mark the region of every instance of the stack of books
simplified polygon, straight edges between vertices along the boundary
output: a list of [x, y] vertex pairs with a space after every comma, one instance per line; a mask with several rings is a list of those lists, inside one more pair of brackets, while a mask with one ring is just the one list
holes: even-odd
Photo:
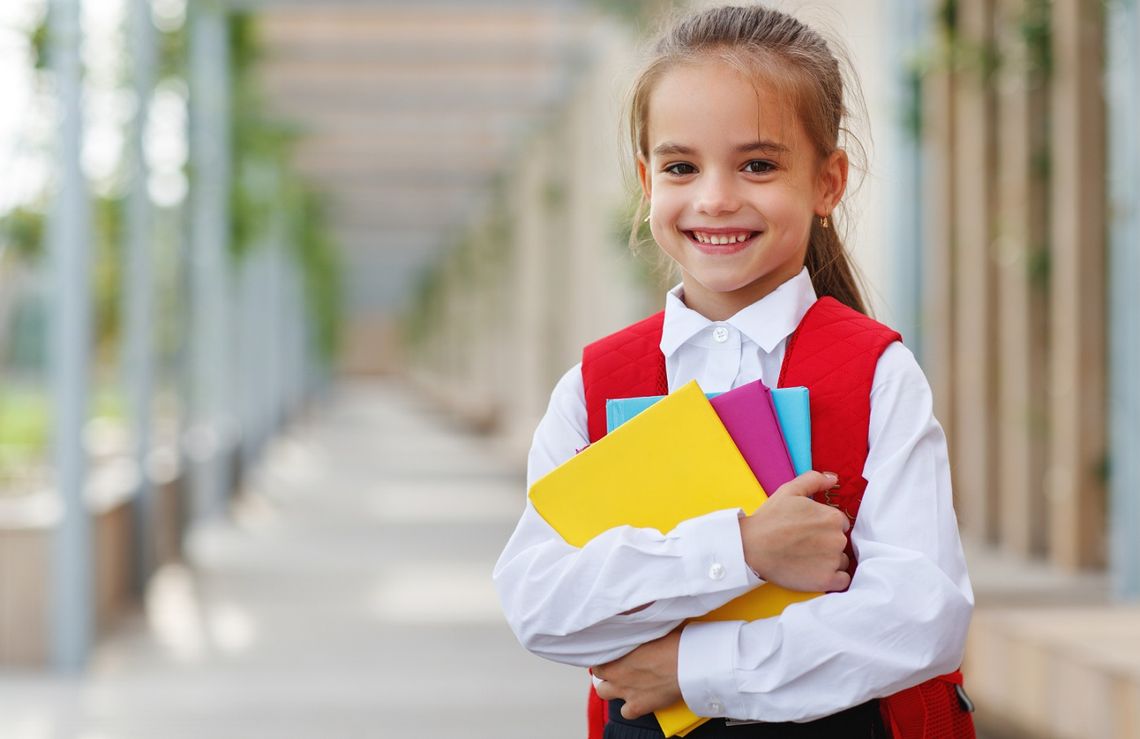
[[[683, 521], [718, 510], [738, 507], [751, 515], [767, 498], [767, 494], [811, 467], [809, 396], [806, 388], [769, 389], [758, 381], [709, 398], [694, 381], [666, 396], [618, 399], [607, 401], [607, 435], [535, 483], [528, 494], [537, 511], [570, 544], [579, 547], [611, 528], [626, 525], [668, 532]], [[766, 583], [727, 604], [694, 620], [755, 620], [778, 615], [787, 606], [819, 595], [789, 590]], [[655, 713], [666, 736], [684, 736], [704, 722], [682, 702]]]

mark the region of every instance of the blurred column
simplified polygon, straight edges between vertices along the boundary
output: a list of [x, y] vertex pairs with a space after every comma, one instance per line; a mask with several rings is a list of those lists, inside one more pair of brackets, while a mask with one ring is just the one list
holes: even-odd
[[[953, 372], [959, 391], [954, 394], [956, 465], [954, 470], [959, 515], [967, 532], [977, 540], [992, 543], [997, 539], [996, 450], [995, 428], [997, 345], [995, 272], [992, 249], [995, 217], [995, 163], [994, 94], [989, 68], [982, 52], [976, 52], [974, 62], [955, 75], [955, 123], [957, 136], [954, 165], [957, 171], [955, 201], [956, 238], [953, 244], [953, 267], [957, 281], [955, 302]], [[963, 0], [957, 4], [957, 28], [963, 48], [990, 49], [993, 43], [993, 0]]]
[[1135, 2], [1114, 0], [1108, 6], [1107, 30], [1108, 40], [1109, 152], [1110, 213], [1109, 256], [1110, 294], [1109, 338], [1110, 490], [1110, 569], [1116, 593], [1123, 598], [1140, 599], [1140, 502], [1135, 491], [1140, 472], [1140, 384], [1140, 310], [1135, 299], [1135, 290], [1140, 281], [1140, 150], [1135, 131], [1140, 114], [1140, 13]]
[[126, 206], [126, 263], [123, 284], [124, 353], [123, 366], [124, 395], [128, 400], [135, 460], [140, 479], [136, 493], [134, 531], [136, 550], [135, 585], [141, 590], [151, 569], [154, 556], [154, 524], [151, 480], [147, 470], [147, 459], [151, 445], [151, 406], [154, 382], [154, 330], [151, 317], [154, 310], [154, 279], [152, 261], [154, 230], [153, 212], [148, 190], [148, 169], [145, 150], [145, 138], [157, 60], [154, 26], [151, 19], [150, 0], [132, 0], [129, 17], [131, 62], [136, 104], [136, 112], [128, 139], [129, 172], [131, 184]]
[[[922, 297], [920, 308], [922, 314], [921, 357], [924, 370], [932, 385], [934, 411], [947, 436], [952, 467], [957, 470], [956, 387], [953, 359], [955, 354], [956, 280], [954, 268], [954, 244], [957, 238], [958, 226], [955, 216], [957, 209], [957, 99], [954, 69], [951, 64], [935, 65], [923, 75], [921, 93], [922, 218], [920, 234], [923, 248], [922, 265]], [[932, 21], [926, 44], [933, 54], [944, 54], [947, 42], [945, 20], [941, 19], [935, 25]]]
[[890, 288], [888, 299], [895, 328], [902, 333], [905, 343], [921, 358], [923, 340], [920, 330], [923, 241], [922, 236], [923, 211], [921, 158], [920, 154], [921, 116], [918, 110], [921, 103], [921, 92], [916, 81], [919, 72], [914, 67], [930, 23], [929, 0], [890, 0], [887, 6], [890, 27], [885, 35], [888, 46], [886, 75], [889, 81], [890, 109], [896, 112], [887, 125], [889, 132], [889, 182], [890, 222], [886, 225], [889, 238]]
[[267, 312], [272, 309], [263, 300], [264, 249], [260, 245], [242, 258], [237, 271], [237, 287], [235, 304], [238, 310], [238, 336], [242, 350], [239, 356], [239, 388], [237, 408], [239, 416], [242, 468], [247, 470], [253, 463], [261, 447], [261, 400], [264, 383], [261, 373], [265, 367], [267, 357], [258, 345], [265, 332], [264, 322]]
[[534, 428], [541, 416], [551, 389], [545, 375], [545, 320], [544, 289], [547, 276], [547, 225], [543, 219], [542, 189], [548, 166], [548, 153], [545, 139], [534, 135], [521, 160], [520, 169], [515, 178], [511, 200], [514, 209], [513, 250], [513, 284], [509, 310], [512, 314], [513, 333], [508, 336], [505, 348], [509, 356], [515, 357], [508, 385], [511, 401], [509, 431], [515, 444], [525, 449]]
[[1048, 151], [1048, 77], [1039, 46], [1026, 43], [1025, 25], [1044, 12], [1030, 0], [997, 0], [997, 55], [1007, 61], [995, 72], [995, 79], [999, 93], [996, 105], [997, 122], [996, 239], [994, 246], [997, 293], [995, 305], [998, 343], [1002, 351], [997, 366], [997, 479], [1000, 544], [1008, 551], [1026, 556], [1043, 554], [1046, 548], [1048, 502], [1045, 497], [1046, 436], [1041, 427], [1047, 409], [1047, 284], [1036, 265], [1048, 243], [1048, 221], [1040, 216], [1048, 211], [1048, 186], [1040, 164]]
[[56, 79], [60, 115], [56, 143], [57, 188], [48, 226], [48, 235], [54, 281], [51, 363], [54, 395], [53, 446], [56, 485], [62, 501], [62, 515], [55, 535], [52, 592], [52, 639], [53, 663], [61, 671], [80, 672], [87, 661], [92, 639], [94, 610], [92, 553], [90, 521], [85, 501], [86, 457], [81, 435], [87, 417], [91, 306], [89, 292], [91, 225], [90, 203], [81, 165], [82, 133], [82, 91], [80, 15], [79, 0], [52, 0], [49, 9], [50, 59]]
[[194, 517], [199, 520], [222, 514], [225, 505], [227, 480], [226, 457], [228, 432], [227, 387], [231, 333], [226, 324], [231, 294], [229, 263], [230, 220], [229, 207], [230, 177], [229, 44], [226, 12], [217, 0], [200, 0], [190, 4], [191, 166], [193, 171], [190, 210], [190, 300], [191, 318], [190, 347], [191, 425], [187, 442], [193, 466], [191, 472]]
[[267, 367], [267, 382], [269, 413], [265, 434], [267, 439], [282, 426], [285, 410], [287, 365], [286, 350], [289, 317], [287, 313], [288, 307], [286, 296], [288, 275], [281, 244], [275, 236], [271, 241], [268, 261], [269, 267], [269, 298], [266, 305], [271, 306], [271, 315], [267, 316], [267, 333], [270, 338], [268, 357], [271, 367]]
[[1048, 489], [1050, 508], [1050, 546], [1053, 563], [1070, 570], [1104, 564], [1105, 520], [1104, 477], [1107, 447], [1106, 428], [1106, 206], [1105, 112], [1103, 83], [1104, 19], [1101, 3], [1084, 0], [1054, 0], [1051, 6], [1053, 74], [1051, 136], [1051, 213], [1052, 217], [1050, 403], [1051, 408]]
[[307, 326], [312, 319], [309, 305], [306, 301], [303, 268], [292, 238], [284, 212], [278, 211], [275, 222], [278, 242], [287, 271], [288, 279], [288, 321], [287, 329], [289, 358], [286, 388], [285, 422], [291, 421], [301, 408], [304, 400], [307, 351]]

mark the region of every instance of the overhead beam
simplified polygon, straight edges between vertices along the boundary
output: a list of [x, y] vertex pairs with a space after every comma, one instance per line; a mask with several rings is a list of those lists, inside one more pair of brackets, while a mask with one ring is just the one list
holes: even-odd
[[296, 36], [285, 36], [278, 32], [265, 49], [265, 61], [271, 65], [347, 63], [371, 66], [387, 66], [405, 68], [431, 68], [445, 65], [465, 69], [493, 69], [498, 66], [531, 65], [552, 65], [576, 60], [578, 56], [573, 45], [558, 38], [534, 39], [531, 33], [505, 35], [501, 38], [473, 36], [467, 30], [461, 38], [440, 39], [435, 32], [411, 39], [404, 36], [380, 44], [373, 38], [345, 38], [340, 28], [337, 33], [310, 32]]

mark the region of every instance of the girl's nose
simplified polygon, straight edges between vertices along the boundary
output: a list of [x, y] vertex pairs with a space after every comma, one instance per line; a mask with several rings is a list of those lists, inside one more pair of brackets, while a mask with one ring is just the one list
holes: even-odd
[[705, 215], [713, 216], [722, 215], [734, 212], [740, 208], [740, 201], [735, 188], [729, 177], [711, 175], [706, 177], [699, 190], [697, 200], [694, 205], [696, 211]]

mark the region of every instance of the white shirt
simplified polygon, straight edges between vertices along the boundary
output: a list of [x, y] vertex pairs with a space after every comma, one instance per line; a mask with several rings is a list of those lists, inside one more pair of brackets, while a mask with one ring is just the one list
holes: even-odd
[[[930, 386], [910, 351], [896, 341], [880, 356], [872, 383], [868, 457], [862, 474], [868, 482], [851, 538], [859, 566], [849, 589], [788, 607], [779, 617], [749, 622], [690, 623], [682, 632], [677, 665], [684, 700], [696, 714], [778, 722], [811, 720], [886, 695], [959, 667], [974, 601], [953, 510], [945, 435], [933, 416]], [[744, 562], [737, 510], [719, 511], [685, 522], [669, 533], [623, 526], [610, 530], [578, 549], [565, 543], [529, 503], [495, 567], [494, 580], [509, 624], [527, 650], [556, 661], [585, 667], [605, 663], [671, 631], [685, 619], [707, 613], [761, 583]], [[712, 322], [684, 305], [680, 286], [667, 293], [662, 343], [670, 391], [694, 379], [705, 392], [725, 391], [758, 379], [776, 387], [787, 341], [816, 297], [806, 270], [724, 322]], [[580, 364], [558, 381], [529, 453], [528, 486], [589, 443]]]

